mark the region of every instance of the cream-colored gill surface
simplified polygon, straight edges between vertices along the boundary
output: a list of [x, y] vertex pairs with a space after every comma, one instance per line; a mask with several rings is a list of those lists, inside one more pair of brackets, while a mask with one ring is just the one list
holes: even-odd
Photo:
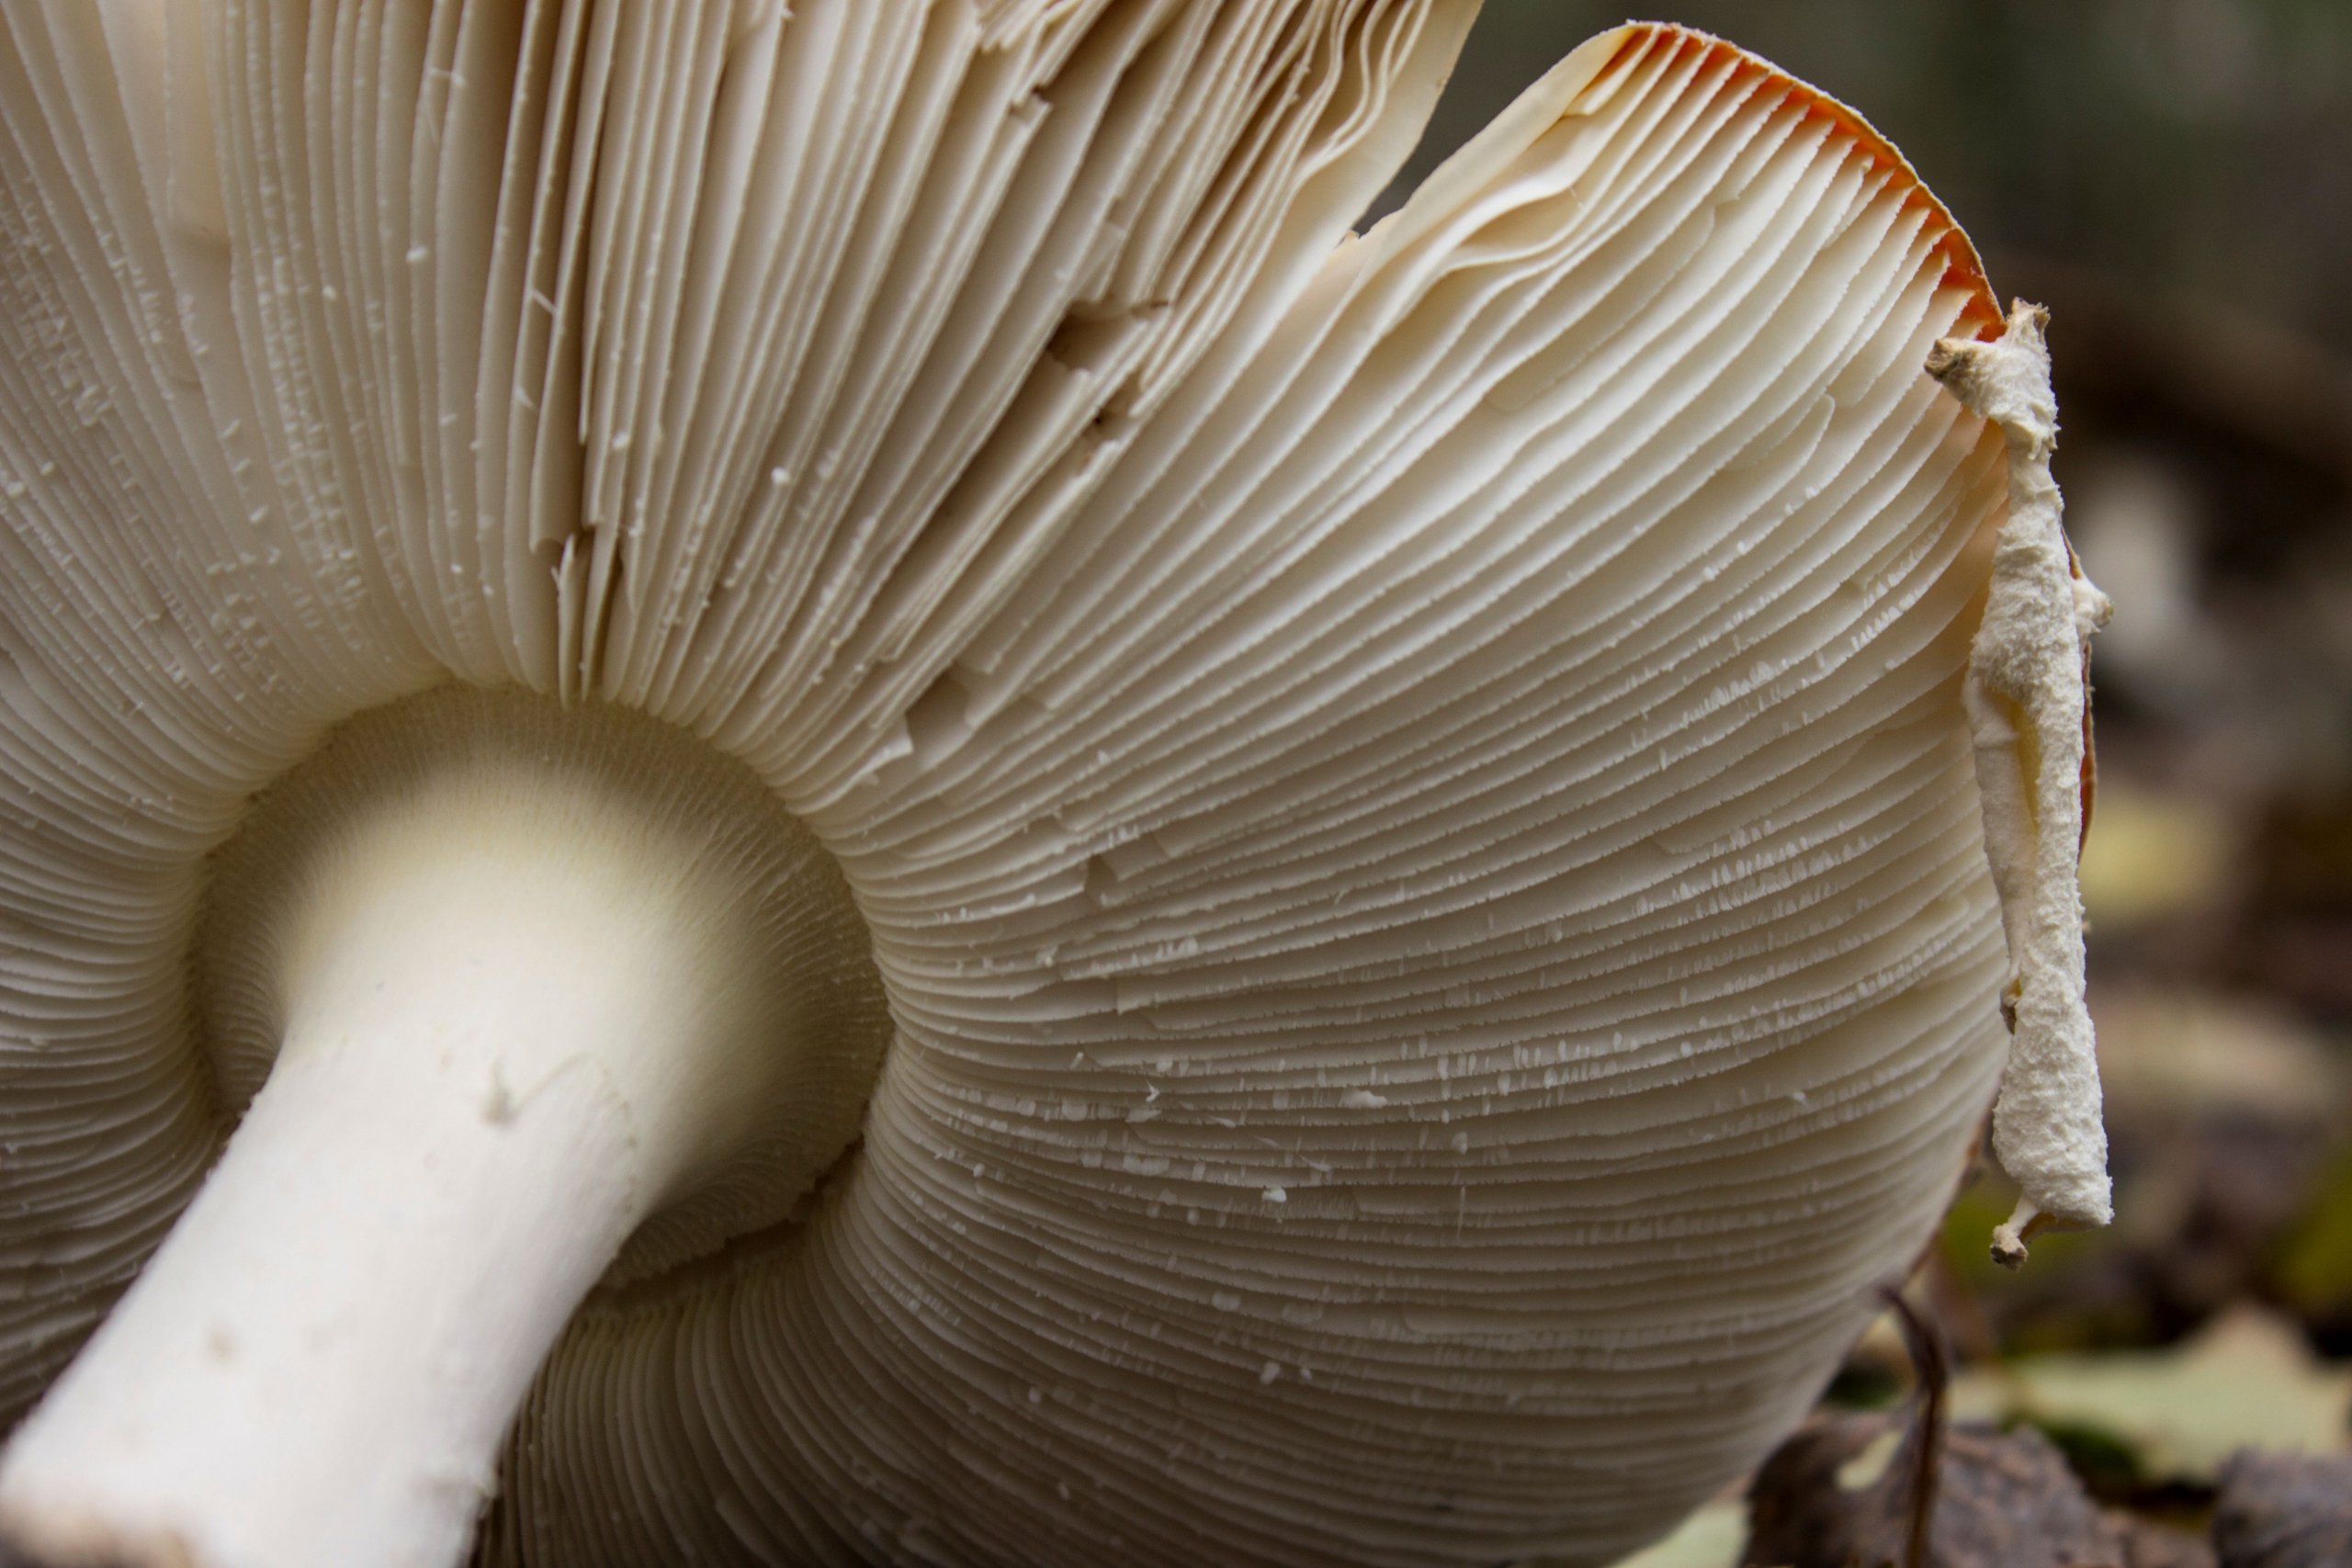
[[260, 791], [349, 716], [451, 681], [618, 703], [716, 739], [794, 805], [820, 780], [908, 750], [907, 714], [969, 635], [1072, 526], [1076, 507], [1206, 342], [1263, 337], [1408, 150], [1469, 18], [1459, 0], [1304, 0], [1227, 7], [1167, 0], [745, 0], [741, 3], [29, 0], [0, 9], [0, 1416], [20, 1412], [103, 1311], [186, 1199], [234, 1105], [197, 1052], [185, 976], [204, 864]]
[[[915, 705], [905, 757], [834, 764], [801, 797], [860, 890], [900, 1027], [858, 1153], [793, 1246], [746, 1252], [685, 1292], [605, 1299], [575, 1323], [525, 1416], [487, 1552], [497, 1562], [871, 1561], [1012, 1563], [1607, 1562], [1734, 1476], [1798, 1416], [1948, 1201], [2001, 1066], [2001, 950], [1959, 688], [2006, 479], [2000, 440], [1924, 375], [1930, 345], [1996, 321], [1967, 244], [1895, 157], [1851, 116], [1727, 46], [1670, 28], [1635, 28], [1574, 56], [1393, 219], [1340, 250], [1269, 333], [1228, 327], [1114, 455], [1055, 547]], [[618, 1523], [574, 1501], [616, 1484], [660, 1506]]]
[[[961, 646], [1067, 535], [1080, 500], [1135, 438], [1146, 415], [1216, 332], [1255, 342], [1369, 199], [1366, 174], [1401, 162], [1467, 20], [1464, 6], [1318, 5], [1112, 6], [1069, 53], [1047, 89], [972, 83], [945, 103], [903, 224], [915, 236], [888, 265], [843, 271], [835, 299], [810, 312], [820, 341], [776, 343], [762, 380], [783, 399], [767, 442], [704, 466], [695, 497], [673, 503], [660, 608], [618, 598], [604, 678], [614, 695], [677, 716], [781, 779], [797, 809], [820, 805], [838, 777], [862, 778], [912, 749], [911, 718]], [[1027, 140], [1020, 162], [987, 157], [974, 118]], [[696, 393], [722, 410], [741, 400], [719, 374]]]
[[186, 944], [204, 852], [231, 829], [247, 789], [299, 756], [302, 736], [354, 693], [391, 690], [419, 679], [419, 652], [368, 582], [347, 513], [308, 514], [279, 483], [252, 379], [240, 361], [232, 271], [218, 187], [193, 161], [210, 141], [211, 104], [177, 13], [156, 7], [19, 5], [0, 11], [0, 1413], [19, 1413], [146, 1255], [210, 1157], [216, 1129], [186, 1024]]

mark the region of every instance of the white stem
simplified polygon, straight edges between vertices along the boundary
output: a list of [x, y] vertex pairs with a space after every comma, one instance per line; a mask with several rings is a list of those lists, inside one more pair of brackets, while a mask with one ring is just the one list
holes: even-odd
[[537, 779], [470, 776], [379, 811], [334, 841], [275, 942], [286, 1031], [278, 1062], [205, 1188], [122, 1303], [16, 1438], [0, 1471], [0, 1531], [40, 1561], [209, 1568], [439, 1568], [461, 1557], [511, 1416], [560, 1327], [641, 1218], [736, 1140], [775, 1082], [760, 1049], [764, 987], [741, 974], [748, 949], [725, 938], [726, 893], [703, 874], [681, 874], [677, 841], [603, 796]]

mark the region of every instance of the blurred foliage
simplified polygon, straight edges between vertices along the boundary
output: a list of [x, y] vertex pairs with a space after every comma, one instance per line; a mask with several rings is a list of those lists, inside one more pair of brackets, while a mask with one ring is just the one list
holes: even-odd
[[2338, 1356], [2352, 1356], [2352, 1147], [2338, 1149], [2329, 1169], [2315, 1188], [2299, 1221], [2281, 1241], [2271, 1275], [2278, 1298], [2303, 1321], [2312, 1325], [2322, 1348]]
[[2217, 1319], [2183, 1345], [2157, 1351], [2100, 1351], [2018, 1358], [1963, 1374], [1951, 1392], [1954, 1416], [2032, 1423], [2103, 1473], [2084, 1476], [2096, 1491], [2178, 1482], [2211, 1485], [2229, 1454], [2247, 1447], [2327, 1453], [2343, 1448], [2352, 1400], [2352, 1371], [2332, 1371], [2314, 1359], [2292, 1325], [2259, 1307], [2240, 1307]]

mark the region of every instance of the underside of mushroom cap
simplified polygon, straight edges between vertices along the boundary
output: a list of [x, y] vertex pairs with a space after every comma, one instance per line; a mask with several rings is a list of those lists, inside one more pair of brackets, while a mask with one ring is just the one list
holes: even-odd
[[865, 925], [895, 1030], [855, 1148], [800, 1218], [591, 1297], [528, 1397], [484, 1532], [486, 1562], [1609, 1560], [1750, 1462], [1802, 1408], [1948, 1198], [2002, 1063], [2002, 949], [1960, 691], [2007, 481], [2002, 438], [1923, 374], [1932, 344], [1999, 328], [1973, 253], [1900, 159], [1851, 114], [1727, 44], [1673, 27], [1624, 28], [1583, 48], [1369, 234], [1347, 229], [1409, 148], [1468, 18], [1454, 4], [458, 5], [12, 7], [0, 17], [0, 666], [6, 1183], [0, 1393], [21, 1410], [71, 1352], [192, 1192], [217, 1138], [185, 968], [209, 857], [339, 723], [435, 686], [487, 686], [633, 711], [747, 767], [836, 863]]
[[[695, 955], [638, 1053], [602, 1070], [642, 1077], [621, 1096], [638, 1110], [639, 1152], [675, 1168], [605, 1280], [616, 1286], [663, 1273], [749, 1234], [787, 1224], [852, 1145], [891, 1029], [868, 933], [836, 863], [751, 771], [670, 728], [603, 704], [556, 705], [522, 691], [444, 687], [355, 716], [254, 804], [232, 838], [211, 855], [192, 950], [196, 1041], [220, 1106], [240, 1119], [270, 1077], [295, 1011], [333, 1002], [327, 965], [350, 961], [353, 926], [383, 921], [386, 898], [423, 902], [427, 924], [446, 926], [494, 908], [506, 927], [545, 925], [548, 945], [580, 992], [594, 990], [599, 968], [647, 966], [661, 934], [674, 934]], [[495, 1118], [524, 1103], [556, 1066], [545, 1055], [577, 1043], [532, 1038], [507, 1043], [496, 1077], [478, 1084], [482, 1115]], [[690, 1037], [705, 1007], [729, 1009], [746, 1045], [685, 1062], [664, 1029]], [[443, 967], [499, 965], [494, 931]], [[658, 1098], [695, 1124], [690, 1134], [661, 1132], [650, 1113]], [[601, 953], [595, 944], [609, 902], [626, 927]], [[681, 1094], [674, 1079], [700, 1072], [710, 1086]]]

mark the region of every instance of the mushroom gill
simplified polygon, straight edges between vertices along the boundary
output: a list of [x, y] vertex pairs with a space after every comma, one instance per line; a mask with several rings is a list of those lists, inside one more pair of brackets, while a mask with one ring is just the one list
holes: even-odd
[[[1380, 225], [1348, 231], [1409, 150], [1470, 19], [1457, 0], [741, 0], [735, 4], [30, 0], [0, 12], [0, 1411], [27, 1416], [0, 1465], [0, 1535], [38, 1560], [231, 1568], [482, 1562], [1601, 1562], [1668, 1526], [1791, 1425], [1941, 1212], [2004, 1068], [2004, 979], [2025, 976], [2030, 1089], [2064, 1113], [2022, 1219], [2096, 1217], [2064, 802], [2043, 786], [2080, 756], [2080, 634], [2042, 581], [2064, 547], [2043, 459], [2008, 411], [1931, 379], [2002, 327], [1969, 244], [1895, 153], [1853, 114], [1722, 41], [1667, 25], [1624, 27], [1577, 50]], [[2009, 963], [1987, 842], [2034, 902]], [[1970, 713], [2059, 666], [2033, 708]], [[2025, 783], [1979, 797], [1976, 747]], [[1971, 666], [1980, 619], [2019, 659]]]

